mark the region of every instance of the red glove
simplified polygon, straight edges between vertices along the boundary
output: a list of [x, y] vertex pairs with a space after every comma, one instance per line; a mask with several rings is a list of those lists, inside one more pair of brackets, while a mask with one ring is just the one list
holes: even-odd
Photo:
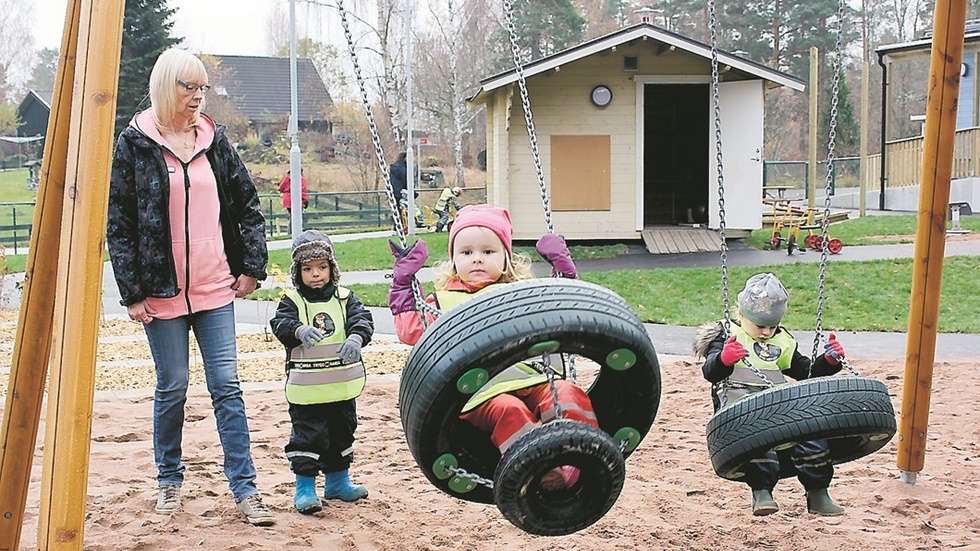
[[845, 353], [843, 347], [836, 339], [835, 334], [831, 332], [829, 335], [828, 340], [825, 344], [825, 357], [828, 362], [833, 365], [837, 365], [841, 359], [845, 358]]
[[739, 361], [747, 357], [748, 353], [744, 346], [736, 340], [736, 338], [733, 334], [726, 342], [720, 356], [722, 362], [725, 366], [732, 367]]

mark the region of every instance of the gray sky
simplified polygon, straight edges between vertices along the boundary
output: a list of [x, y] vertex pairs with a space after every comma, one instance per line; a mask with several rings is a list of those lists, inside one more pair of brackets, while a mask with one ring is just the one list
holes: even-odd
[[[177, 9], [174, 19], [174, 34], [185, 37], [184, 46], [191, 50], [216, 54], [267, 55], [267, 21], [278, 1], [288, 6], [287, 0], [170, 0], [169, 6]], [[34, 34], [37, 48], [56, 48], [60, 46], [68, 0], [34, 0]]]

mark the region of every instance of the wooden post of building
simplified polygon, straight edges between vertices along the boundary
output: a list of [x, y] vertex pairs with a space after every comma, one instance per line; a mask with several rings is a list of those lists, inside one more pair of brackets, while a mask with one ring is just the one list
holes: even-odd
[[19, 320], [15, 336], [11, 367], [0, 439], [0, 550], [20, 550], [20, 541], [50, 354], [53, 329], [60, 235], [66, 173], [67, 156], [79, 18], [80, 0], [70, 0], [68, 4], [44, 148], [42, 169], [40, 175], [21, 302]]
[[81, 550], [83, 546], [99, 316], [101, 303], [105, 229], [121, 43], [124, 0], [81, 0], [74, 93], [68, 144], [65, 198], [61, 228], [61, 241], [54, 313], [54, 340], [51, 360], [37, 548], [45, 550]]
[[860, 126], [860, 134], [859, 145], [860, 149], [859, 186], [859, 217], [864, 217], [866, 214], [866, 201], [868, 182], [868, 161], [867, 157], [868, 143], [869, 101], [869, 78], [870, 74], [869, 63], [865, 60], [862, 64], [862, 76]]
[[923, 468], [928, 429], [928, 419], [940, 300], [948, 207], [955, 135], [960, 66], [962, 61], [966, 11], [966, 0], [938, 0], [936, 4], [924, 136], [924, 147], [917, 231], [915, 242], [911, 300], [897, 460], [903, 481], [914, 485], [917, 473]]
[[819, 66], [819, 56], [817, 47], [810, 47], [809, 98], [809, 137], [807, 177], [807, 203], [809, 208], [815, 208], [815, 200], [817, 173], [818, 100], [819, 90], [818, 80]]

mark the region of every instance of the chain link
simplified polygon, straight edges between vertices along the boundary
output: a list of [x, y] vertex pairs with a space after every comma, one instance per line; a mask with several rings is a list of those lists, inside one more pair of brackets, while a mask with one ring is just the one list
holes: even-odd
[[473, 481], [490, 489], [493, 489], [494, 485], [493, 480], [485, 478], [475, 473], [470, 473], [461, 467], [449, 465], [445, 467], [446, 471], [453, 475]]
[[712, 90], [712, 101], [715, 141], [715, 154], [716, 162], [719, 216], [719, 236], [721, 248], [721, 261], [722, 295], [724, 318], [723, 327], [726, 338], [730, 334], [731, 316], [729, 271], [727, 263], [728, 257], [728, 250], [726, 232], [726, 213], [723, 158], [719, 83], [720, 79], [718, 66], [717, 25], [715, 0], [708, 0], [708, 12], [710, 35]]
[[844, 52], [843, 47], [843, 25], [845, 5], [845, 0], [838, 0], [835, 53], [833, 65], [833, 80], [828, 141], [827, 171], [823, 217], [821, 223], [821, 256], [818, 280], [818, 288], [816, 316], [814, 336], [811, 358], [811, 365], [816, 362], [822, 336], [822, 320], [825, 297], [825, 285], [829, 247], [829, 233], [831, 198], [835, 176], [835, 155], [840, 85]]
[[[391, 212], [396, 234], [403, 249], [407, 246], [407, 240], [398, 207], [399, 199], [394, 196], [394, 192], [390, 180], [390, 176], [376, 122], [372, 112], [365, 82], [356, 53], [354, 40], [350, 28], [343, 0], [337, 0], [337, 6], [348, 47], [348, 51], [359, 90], [373, 143], [380, 173], [383, 179], [390, 212]], [[434, 312], [436, 316], [440, 314], [438, 310], [425, 303], [420, 284], [413, 276], [412, 288], [416, 309], [419, 313], [423, 328], [427, 328], [428, 322], [425, 314], [426, 310]]]
[[555, 419], [559, 420], [563, 418], [562, 412], [555, 380], [555, 373], [551, 366], [550, 355], [546, 352], [542, 354], [542, 359], [540, 363], [542, 369], [547, 378], [552, 398], [555, 411]]
[[511, 50], [518, 82], [521, 100], [526, 122], [531, 151], [537, 178], [548, 233], [555, 233], [551, 217], [550, 201], [545, 181], [531, 108], [519, 48], [512, 4], [510, 0], [504, 0], [503, 5]]

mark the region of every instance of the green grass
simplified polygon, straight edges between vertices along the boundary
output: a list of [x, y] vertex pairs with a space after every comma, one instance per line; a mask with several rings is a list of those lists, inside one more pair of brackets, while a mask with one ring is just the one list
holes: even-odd
[[[393, 258], [388, 243], [388, 237], [376, 237], [335, 243], [337, 258], [341, 271], [390, 270], [393, 265]], [[572, 245], [570, 250], [574, 259], [597, 258], [608, 258], [624, 254], [628, 251], [627, 245], [619, 244], [582, 246]], [[448, 259], [448, 232], [428, 233], [421, 236], [425, 241], [429, 251], [429, 259], [425, 265], [430, 266]], [[287, 271], [290, 264], [290, 250], [286, 249], [269, 250], [269, 263]], [[526, 254], [533, 260], [540, 260], [539, 256], [532, 246], [517, 246], [514, 251]]]
[[[835, 330], [906, 332], [911, 290], [912, 259], [834, 263], [827, 273], [822, 327]], [[670, 269], [593, 272], [581, 274], [582, 279], [604, 286], [616, 292], [629, 302], [644, 322], [692, 326], [722, 317], [720, 268], [674, 268]], [[943, 287], [940, 308], [939, 331], [946, 333], [980, 333], [980, 296], [974, 291], [980, 268], [976, 257], [951, 257], [945, 260]], [[766, 271], [776, 273], [790, 293], [790, 307], [782, 323], [792, 330], [813, 330], [816, 320], [818, 267], [808, 264], [730, 268], [730, 299], [733, 312], [735, 296], [750, 275]], [[372, 306], [386, 306], [387, 284], [350, 286], [365, 303]]]
[[[917, 215], [901, 215], [868, 216], [861, 218], [855, 218], [832, 224], [829, 229], [830, 238], [841, 239], [845, 246], [860, 245], [874, 245], [904, 243], [911, 243], [917, 231]], [[746, 244], [757, 249], [769, 249], [772, 232], [772, 228], [764, 228], [753, 232], [750, 238], [746, 240]], [[961, 226], [965, 229], [976, 232], [980, 230], [980, 216], [963, 216], [961, 220]], [[952, 225], [947, 221], [947, 229]]]

